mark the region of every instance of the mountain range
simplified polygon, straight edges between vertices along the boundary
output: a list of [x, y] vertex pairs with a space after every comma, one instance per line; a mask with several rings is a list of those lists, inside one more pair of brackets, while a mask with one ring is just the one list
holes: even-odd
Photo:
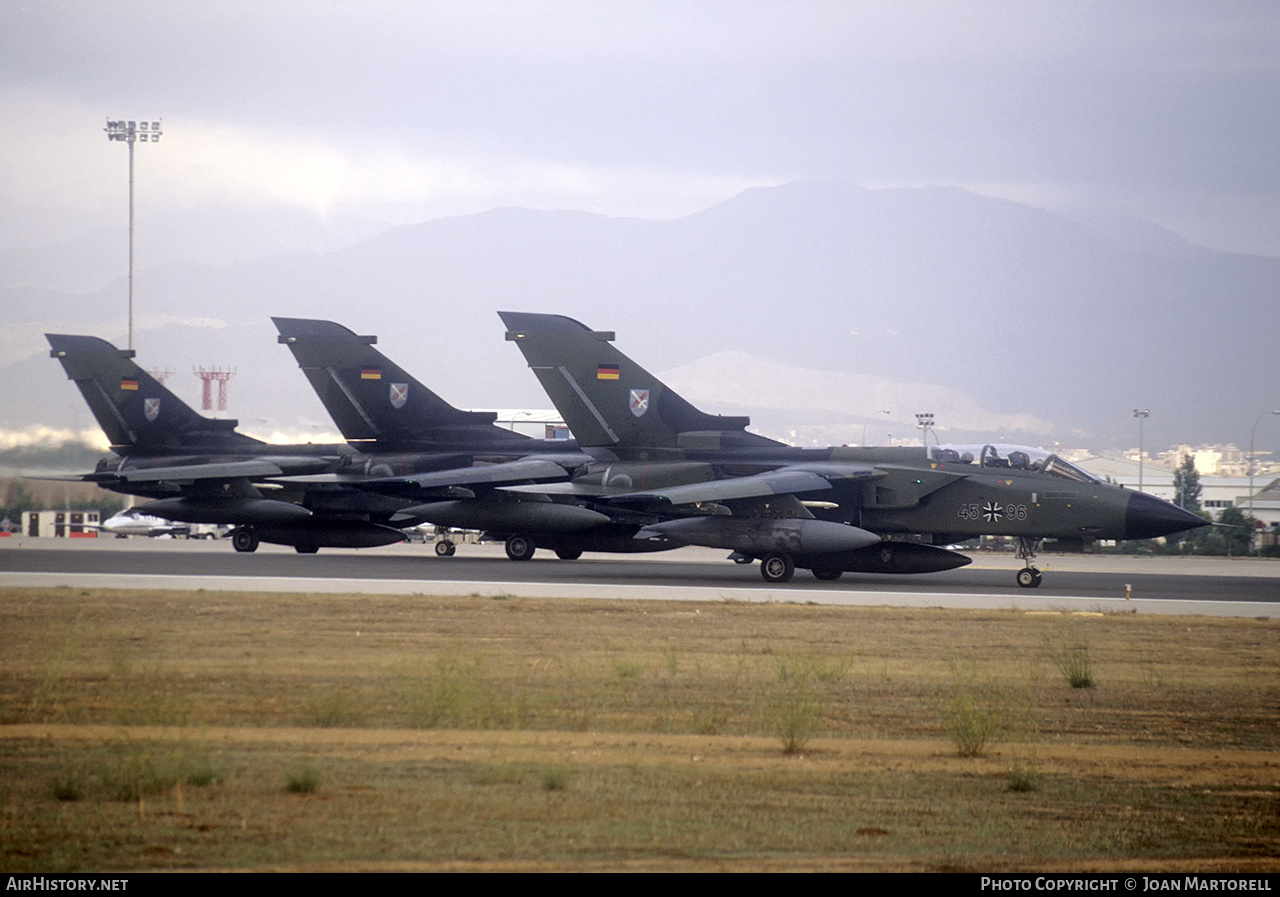
[[[192, 367], [233, 369], [230, 411], [249, 433], [323, 437], [334, 430], [269, 323], [270, 315], [328, 318], [379, 337], [379, 347], [456, 405], [473, 408], [549, 407], [514, 347], [505, 345], [496, 310], [557, 312], [616, 334], [618, 346], [710, 411], [751, 414], [760, 432], [804, 444], [847, 443], [913, 437], [914, 412], [934, 412], [942, 442], [1009, 441], [1101, 448], [1137, 445], [1136, 408], [1150, 409], [1145, 446], [1230, 441], [1244, 448], [1257, 415], [1277, 407], [1274, 342], [1280, 327], [1280, 259], [1209, 251], [1141, 221], [1074, 217], [945, 187], [868, 189], [841, 182], [799, 182], [751, 190], [688, 217], [656, 221], [514, 207], [387, 228], [368, 222], [325, 221], [263, 207], [190, 220], [138, 220], [137, 359], [147, 369], [172, 370], [169, 386], [197, 405], [200, 387]], [[83, 402], [48, 356], [43, 332], [91, 333], [126, 345], [126, 249], [120, 233], [102, 233], [66, 244], [0, 252], [1, 356], [10, 388], [0, 411], [0, 429], [93, 427]], [[1280, 451], [1280, 426], [1258, 428], [1258, 448]]]

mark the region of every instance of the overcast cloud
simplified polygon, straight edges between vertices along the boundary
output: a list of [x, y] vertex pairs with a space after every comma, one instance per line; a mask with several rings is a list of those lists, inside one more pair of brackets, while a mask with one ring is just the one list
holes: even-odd
[[143, 0], [0, 3], [0, 103], [7, 125], [0, 139], [0, 247], [31, 245], [119, 222], [126, 192], [124, 148], [107, 144], [102, 129], [106, 117], [164, 118], [163, 142], [139, 148], [139, 201], [151, 212], [231, 201], [286, 203], [318, 211], [370, 214], [395, 223], [513, 204], [667, 218], [704, 207], [752, 185], [835, 177], [866, 185], [949, 183], [1049, 207], [1080, 206], [1135, 214], [1213, 247], [1280, 255], [1280, 178], [1275, 161], [1280, 113], [1280, 5], [1272, 3], [1114, 2], [431, 2], [260, 0], [196, 4]]

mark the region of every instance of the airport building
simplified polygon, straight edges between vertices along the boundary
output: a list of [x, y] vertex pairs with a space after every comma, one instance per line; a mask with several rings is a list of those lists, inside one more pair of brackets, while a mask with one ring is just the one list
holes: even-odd
[[100, 513], [95, 510], [33, 510], [23, 512], [21, 529], [14, 534], [37, 537], [97, 538]]
[[1252, 511], [1247, 500], [1241, 503], [1241, 508], [1263, 523], [1265, 530], [1261, 535], [1261, 545], [1275, 545], [1280, 537], [1280, 479], [1275, 479], [1253, 494]]
[[[1140, 481], [1144, 492], [1169, 501], [1175, 498], [1174, 471], [1166, 466], [1148, 461], [1139, 468], [1138, 460], [1126, 457], [1096, 456], [1074, 461], [1078, 466], [1099, 478], [1138, 490]], [[1248, 507], [1249, 478], [1245, 476], [1207, 476], [1201, 473], [1199, 481], [1201, 488], [1200, 502], [1202, 509], [1216, 514], [1226, 507]], [[1269, 481], [1266, 477], [1256, 477], [1254, 489], [1260, 489]]]

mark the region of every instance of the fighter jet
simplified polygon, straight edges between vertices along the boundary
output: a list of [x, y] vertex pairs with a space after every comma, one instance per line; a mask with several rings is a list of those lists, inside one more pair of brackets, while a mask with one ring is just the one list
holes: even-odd
[[1205, 525], [1201, 518], [1159, 499], [1102, 482], [1059, 457], [1036, 449], [1013, 446], [863, 447], [797, 448], [747, 432], [748, 418], [713, 416], [700, 411], [612, 345], [614, 333], [593, 331], [576, 320], [558, 315], [500, 312], [509, 340], [515, 342], [582, 447], [600, 460], [597, 468], [568, 482], [512, 487], [513, 491], [571, 495], [598, 509], [623, 508], [656, 518], [636, 535], [731, 549], [739, 561], [760, 560], [762, 577], [771, 582], [788, 582], [796, 567], [807, 568], [819, 579], [833, 580], [845, 572], [927, 573], [969, 563], [963, 555], [937, 547], [988, 534], [1016, 537], [1024, 567], [1016, 573], [1019, 586], [1036, 587], [1043, 579], [1033, 562], [1042, 540], [1146, 539]]
[[458, 488], [469, 479], [524, 483], [567, 478], [569, 470], [548, 460], [528, 459], [502, 473], [473, 467], [473, 458], [448, 446], [432, 451], [363, 452], [346, 444], [274, 445], [238, 433], [236, 420], [208, 419], [193, 410], [132, 361], [133, 353], [91, 336], [47, 334], [52, 353], [78, 387], [112, 444], [115, 456], [102, 459], [93, 473], [76, 477], [118, 492], [153, 499], [137, 511], [178, 522], [234, 525], [231, 538], [236, 551], [254, 551], [261, 541], [290, 545], [301, 553], [313, 553], [321, 547], [367, 547], [394, 543], [406, 537], [401, 528], [425, 522], [410, 509], [411, 501], [351, 485], [412, 474], [444, 477], [444, 488]]
[[[336, 482], [407, 502], [402, 513], [439, 526], [483, 531], [483, 538], [506, 542], [508, 555], [517, 560], [531, 555], [538, 545], [553, 548], [564, 560], [579, 557], [583, 551], [654, 551], [678, 546], [665, 539], [634, 540], [637, 526], [625, 520], [626, 513], [605, 514], [573, 502], [553, 501], [548, 495], [505, 492], [507, 486], [568, 476], [594, 460], [570, 440], [535, 439], [497, 426], [495, 413], [466, 411], [455, 408], [374, 347], [377, 336], [359, 335], [340, 324], [323, 320], [274, 317], [281, 343], [288, 347], [337, 426], [350, 444], [381, 453], [444, 450], [458, 452], [471, 459], [467, 467], [397, 475], [369, 467], [367, 477], [337, 474], [308, 475], [285, 478], [282, 482], [301, 484]], [[437, 553], [451, 555], [452, 542], [437, 541]]]

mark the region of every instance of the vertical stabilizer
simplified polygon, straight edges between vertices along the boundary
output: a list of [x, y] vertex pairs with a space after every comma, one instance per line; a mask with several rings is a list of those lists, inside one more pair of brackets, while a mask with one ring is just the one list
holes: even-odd
[[677, 455], [689, 450], [712, 450], [732, 446], [762, 446], [779, 444], [745, 431], [749, 418], [712, 415], [702, 412], [613, 345], [613, 332], [596, 332], [566, 316], [528, 313], [498, 312], [507, 328], [506, 339], [516, 343], [581, 446], [609, 449], [619, 457], [651, 457], [661, 454]]
[[456, 409], [375, 348], [376, 336], [362, 336], [341, 325], [323, 320], [272, 317], [280, 333], [279, 342], [288, 346], [316, 393], [344, 437], [349, 440], [374, 440], [385, 448], [468, 443], [481, 445], [529, 442], [529, 438], [495, 426], [493, 412], [475, 412]]
[[238, 421], [206, 418], [187, 405], [132, 360], [133, 351], [119, 349], [101, 338], [79, 335], [45, 334], [51, 346], [50, 355], [60, 361], [69, 379], [76, 383], [95, 417], [116, 450], [125, 454], [131, 449], [162, 451], [254, 444], [259, 442], [234, 431]]

